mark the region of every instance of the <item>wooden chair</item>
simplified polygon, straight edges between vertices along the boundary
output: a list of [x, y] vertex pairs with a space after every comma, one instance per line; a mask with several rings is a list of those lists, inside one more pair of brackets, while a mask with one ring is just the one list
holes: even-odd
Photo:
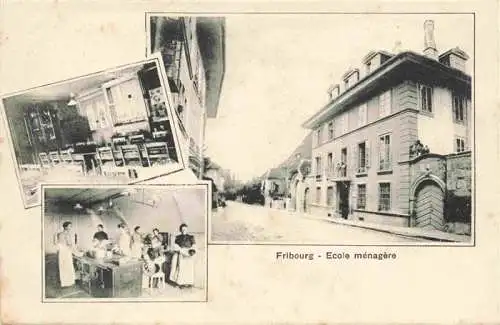
[[147, 143], [144, 145], [146, 158], [147, 160], [148, 166], [152, 166], [152, 164], [158, 161], [165, 160], [166, 162], [170, 162], [170, 157], [168, 147], [166, 142], [150, 142], [152, 143]]
[[120, 148], [123, 159], [125, 165], [129, 165], [132, 162], [138, 162], [142, 167], [142, 159], [140, 150], [138, 146], [139, 145], [121, 145]]
[[39, 153], [39, 157], [41, 165], [45, 168], [51, 167], [51, 165], [52, 165], [49, 157], [47, 153]]
[[102, 167], [105, 163], [109, 162], [113, 162], [113, 165], [116, 166], [115, 160], [112, 149], [113, 148], [105, 146], [107, 147], [103, 147], [97, 148], [96, 155], [97, 160], [100, 166]]
[[112, 138], [112, 142], [114, 147], [116, 148], [122, 145], [124, 145], [128, 144], [127, 140], [125, 136], [121, 136], [123, 137], [116, 137]]
[[54, 165], [61, 163], [61, 158], [58, 151], [53, 151], [49, 152], [49, 157], [51, 161]]
[[155, 278], [157, 281], [157, 287], [163, 289], [165, 288], [166, 278], [165, 274], [163, 271], [159, 271], [152, 275], [149, 279], [149, 288], [153, 288], [155, 282]]
[[105, 146], [107, 147], [103, 147], [97, 148], [96, 153], [96, 159], [98, 163], [101, 175], [105, 173], [104, 168], [105, 164], [111, 162], [112, 162], [112, 166], [115, 167], [117, 166], [114, 156], [112, 148]]
[[71, 154], [72, 150], [73, 149], [68, 149], [66, 150], [60, 151], [60, 157], [62, 161], [63, 162], [69, 164], [73, 164], [73, 159]]
[[73, 153], [71, 154], [72, 160], [74, 165], [78, 166], [81, 168], [79, 169], [82, 173], [86, 172], [84, 170], [84, 156], [81, 154], [77, 153]]
[[130, 145], [131, 144], [137, 144], [144, 143], [145, 141], [145, 139], [144, 134], [138, 134], [134, 135], [129, 135], [128, 137]]

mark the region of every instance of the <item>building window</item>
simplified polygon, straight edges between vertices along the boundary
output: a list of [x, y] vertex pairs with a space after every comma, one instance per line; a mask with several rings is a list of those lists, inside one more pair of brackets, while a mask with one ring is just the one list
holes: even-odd
[[327, 188], [327, 205], [329, 206], [333, 206], [334, 200], [334, 188], [331, 186]]
[[366, 140], [365, 142], [359, 143], [358, 146], [358, 165], [357, 172], [360, 173], [365, 173], [367, 172], [368, 162], [368, 153]]
[[328, 174], [331, 174], [333, 170], [333, 153], [328, 153], [327, 160], [327, 168]]
[[390, 211], [391, 207], [391, 188], [390, 183], [379, 183], [379, 201], [378, 210], [381, 211]]
[[321, 187], [317, 187], [316, 190], [316, 203], [319, 204], [321, 203]]
[[330, 121], [328, 124], [328, 139], [331, 140], [334, 138], [334, 128], [333, 121]]
[[465, 150], [465, 140], [462, 138], [456, 138], [455, 141], [455, 150], [457, 153], [464, 152]]
[[390, 115], [391, 111], [391, 92], [390, 90], [383, 93], [383, 94], [379, 96], [379, 112], [380, 118]]
[[425, 112], [432, 113], [432, 95], [433, 91], [432, 87], [431, 87], [424, 85], [419, 85], [419, 91], [418, 96], [419, 106], [420, 110]]
[[379, 170], [382, 171], [390, 171], [391, 169], [391, 138], [390, 134], [382, 135], [379, 139]]
[[316, 132], [316, 137], [318, 147], [322, 142], [322, 128], [320, 127]]
[[367, 105], [366, 103], [359, 106], [358, 110], [358, 127], [362, 127], [362, 126], [366, 125], [367, 121]]
[[370, 61], [366, 63], [366, 73], [367, 75], [370, 74], [371, 70], [371, 61]]
[[319, 156], [315, 158], [316, 162], [316, 179], [319, 180], [321, 179], [322, 169], [322, 163], [321, 156], [320, 158]]
[[453, 100], [452, 104], [453, 108], [454, 120], [455, 122], [462, 123], [465, 121], [466, 117], [466, 104], [465, 100], [466, 99], [461, 96], [453, 96]]
[[340, 117], [340, 124], [342, 135], [347, 133], [348, 131], [348, 115], [347, 113], [343, 113]]
[[366, 184], [358, 184], [357, 187], [358, 196], [357, 197], [357, 209], [362, 209], [362, 210], [366, 209]]

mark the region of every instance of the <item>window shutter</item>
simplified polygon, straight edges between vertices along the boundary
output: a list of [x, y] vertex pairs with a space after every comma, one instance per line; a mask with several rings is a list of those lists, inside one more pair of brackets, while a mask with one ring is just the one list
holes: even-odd
[[[357, 171], [357, 162], [356, 164], [357, 156], [357, 146], [355, 143], [351, 150], [349, 150], [350, 148], [348, 147], [348, 158], [350, 158], [350, 160], [348, 160], [349, 165], [348, 166], [348, 170], [350, 169], [354, 175]], [[352, 152], [349, 152], [350, 151]], [[349, 175], [349, 172], [348, 173]]]
[[417, 109], [420, 110], [422, 109], [422, 102], [421, 85], [419, 84], [417, 84]]
[[370, 152], [371, 154], [370, 147], [370, 141], [366, 141], [365, 144], [365, 167], [367, 170], [370, 166]]
[[392, 135], [388, 135], [387, 138], [388, 139], [387, 143], [388, 161], [386, 165], [388, 168], [388, 169], [392, 170], [393, 153], [392, 146]]
[[353, 147], [352, 154], [353, 152], [352, 161], [352, 169], [355, 175], [358, 171], [359, 165], [359, 153], [358, 155], [359, 149], [357, 144], [354, 144]]
[[380, 170], [381, 168], [381, 161], [382, 153], [381, 138], [379, 137], [378, 136], [377, 141], [376, 149], [378, 161], [377, 164], [377, 169]]

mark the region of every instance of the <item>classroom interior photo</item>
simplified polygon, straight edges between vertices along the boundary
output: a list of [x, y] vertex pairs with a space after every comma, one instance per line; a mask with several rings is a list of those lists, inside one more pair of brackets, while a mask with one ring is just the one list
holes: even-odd
[[44, 283], [44, 300], [79, 299], [147, 299], [173, 301], [206, 301], [206, 234], [208, 187], [203, 185], [171, 186], [150, 186], [139, 187], [128, 186], [112, 187], [43, 187], [43, 197]]
[[176, 121], [181, 117], [170, 109], [178, 99], [165, 86], [156, 59], [144, 61], [94, 74], [33, 89], [4, 99], [3, 103], [26, 205], [35, 205], [41, 203], [37, 185], [43, 183], [125, 184], [166, 174], [183, 168], [180, 150], [176, 138]]

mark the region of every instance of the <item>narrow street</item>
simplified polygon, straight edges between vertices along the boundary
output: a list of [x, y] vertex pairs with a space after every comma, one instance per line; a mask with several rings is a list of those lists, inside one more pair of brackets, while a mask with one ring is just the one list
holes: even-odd
[[212, 215], [211, 230], [213, 242], [240, 242], [288, 244], [319, 244], [340, 245], [344, 244], [357, 245], [368, 245], [422, 242], [427, 240], [400, 236], [378, 231], [337, 224], [288, 211], [273, 209], [257, 205], [250, 205], [233, 201], [227, 201], [227, 207], [218, 211]]

